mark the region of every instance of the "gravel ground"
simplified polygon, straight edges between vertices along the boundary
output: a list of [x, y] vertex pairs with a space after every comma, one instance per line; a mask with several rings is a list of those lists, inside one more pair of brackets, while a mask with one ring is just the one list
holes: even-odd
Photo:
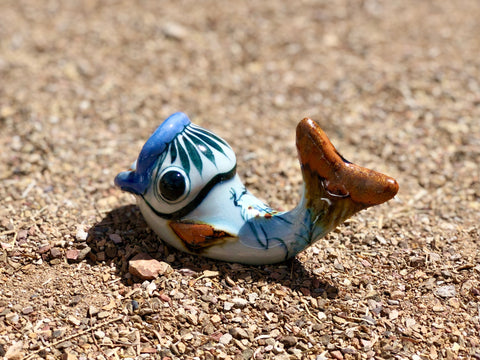
[[[480, 209], [480, 4], [477, 0], [441, 1], [237, 1], [64, 1], [4, 0], [0, 2], [0, 259], [0, 355], [12, 359], [117, 359], [121, 358], [210, 359], [480, 359], [480, 228], [478, 224]], [[238, 154], [238, 170], [250, 190], [274, 207], [285, 210], [297, 204], [301, 179], [294, 142], [295, 124], [306, 115], [317, 120], [347, 159], [394, 176], [401, 186], [397, 199], [359, 214], [290, 263], [258, 267], [223, 263], [183, 254], [162, 243], [145, 224], [131, 196], [113, 187], [114, 174], [128, 167], [151, 132], [171, 113], [182, 110], [195, 122], [227, 139]], [[128, 273], [128, 261], [145, 251], [163, 264], [162, 272], [156, 279], [143, 281]]]

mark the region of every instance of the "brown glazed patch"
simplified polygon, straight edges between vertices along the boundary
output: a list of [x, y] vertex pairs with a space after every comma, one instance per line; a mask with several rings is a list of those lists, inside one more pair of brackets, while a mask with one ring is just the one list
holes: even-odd
[[[317, 191], [313, 191], [312, 187], [323, 186], [329, 198], [349, 198], [362, 208], [380, 204], [389, 200], [395, 196], [399, 188], [397, 181], [388, 176], [346, 161], [337, 151], [326, 135], [317, 123], [309, 118], [305, 118], [297, 125], [296, 141], [299, 157], [303, 171], [309, 171], [318, 176], [304, 176], [307, 194], [313, 195]], [[313, 178], [321, 179], [322, 184], [310, 183]]]
[[211, 226], [211, 225], [200, 222], [188, 221], [172, 221], [169, 225], [175, 233], [183, 242], [189, 250], [197, 253], [213, 245], [217, 245], [224, 242], [228, 238], [233, 238], [234, 236], [222, 230], [218, 230]]

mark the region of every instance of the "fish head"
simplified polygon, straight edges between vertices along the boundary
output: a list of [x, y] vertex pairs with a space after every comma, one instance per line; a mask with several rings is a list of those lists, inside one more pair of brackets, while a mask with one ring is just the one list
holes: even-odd
[[234, 152], [227, 142], [210, 132], [191, 123], [188, 117], [183, 113], [175, 113], [166, 119], [155, 131], [144, 145], [136, 161], [130, 170], [118, 174], [115, 179], [115, 184], [123, 190], [132, 193], [147, 203], [150, 208], [159, 216], [169, 219], [177, 219], [183, 217], [197, 207], [208, 194], [211, 189], [218, 183], [234, 177], [236, 173], [236, 158]]

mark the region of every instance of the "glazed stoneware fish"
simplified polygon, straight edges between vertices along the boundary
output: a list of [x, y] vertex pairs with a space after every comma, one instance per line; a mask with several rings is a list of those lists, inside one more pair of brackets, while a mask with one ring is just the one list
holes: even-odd
[[225, 261], [252, 264], [265, 264], [281, 262], [294, 256], [324, 236], [342, 222], [360, 210], [385, 202], [394, 197], [398, 190], [398, 184], [393, 178], [348, 162], [339, 154], [316, 122], [307, 118], [297, 125], [296, 142], [303, 178], [303, 195], [297, 207], [287, 212], [275, 211], [254, 196], [245, 188], [236, 172], [236, 158], [232, 149], [225, 141], [214, 134], [190, 122], [189, 118], [183, 113], [175, 113], [165, 120], [147, 140], [131, 170], [116, 175], [115, 183], [118, 187], [135, 195], [140, 209], [149, 226], [166, 242], [183, 251]]

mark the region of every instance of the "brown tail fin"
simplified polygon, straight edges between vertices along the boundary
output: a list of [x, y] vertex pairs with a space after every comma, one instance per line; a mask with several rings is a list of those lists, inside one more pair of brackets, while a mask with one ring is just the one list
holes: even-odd
[[317, 123], [311, 119], [305, 118], [297, 125], [296, 141], [299, 157], [304, 177], [307, 198], [314, 196], [327, 196], [332, 202], [336, 199], [347, 199], [356, 204], [351, 204], [355, 211], [385, 202], [394, 197], [398, 191], [399, 187], [395, 179], [372, 170], [358, 166], [345, 160], [337, 151], [326, 135]]

